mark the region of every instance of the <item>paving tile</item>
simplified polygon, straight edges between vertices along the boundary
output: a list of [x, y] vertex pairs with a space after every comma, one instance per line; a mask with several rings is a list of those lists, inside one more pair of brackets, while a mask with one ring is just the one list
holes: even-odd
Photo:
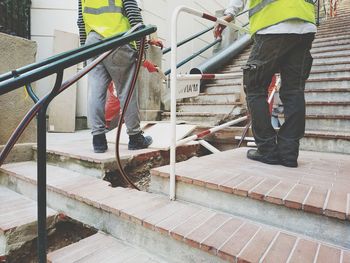
[[260, 177], [252, 176], [247, 180], [238, 185], [237, 186], [234, 190], [234, 194], [242, 196], [246, 196], [248, 195], [248, 191], [256, 186], [264, 180], [264, 178]]
[[295, 236], [292, 236], [281, 232], [273, 244], [268, 251], [264, 258], [262, 262], [269, 263], [274, 263], [287, 262], [287, 260], [289, 256], [293, 249], [297, 239]]
[[164, 220], [187, 207], [186, 205], [179, 202], [173, 201], [160, 208], [155, 210], [152, 214], [148, 216], [143, 219], [143, 225], [148, 228], [153, 229], [156, 224]]
[[243, 226], [243, 221], [239, 219], [235, 218], [232, 218], [228, 221], [213, 233], [204, 240], [202, 241], [201, 245], [201, 249], [203, 249], [215, 255], [217, 253], [217, 249], [221, 247], [227, 239], [239, 229], [239, 227]]
[[309, 192], [311, 188], [311, 186], [304, 185], [300, 184], [298, 184], [287, 196], [284, 201], [286, 206], [295, 209], [302, 209], [302, 205], [305, 198]]
[[[170, 233], [175, 239], [180, 240], [181, 240], [186, 237], [194, 231], [199, 227], [204, 224], [209, 220], [215, 215], [215, 211], [203, 210], [201, 212], [193, 216], [184, 222], [178, 225], [170, 231]], [[201, 240], [197, 241], [200, 242]]]
[[199, 214], [201, 211], [201, 209], [197, 207], [191, 206], [187, 206], [185, 209], [181, 210], [167, 218], [160, 222], [155, 225], [155, 229], [160, 232], [165, 234], [169, 234], [169, 231], [181, 224], [193, 216]]
[[341, 263], [350, 263], [350, 251], [343, 251], [343, 259]]
[[266, 228], [261, 228], [258, 232], [250, 242], [248, 242], [247, 246], [241, 251], [237, 257], [237, 263], [257, 262], [261, 259], [265, 252], [269, 247], [274, 238], [278, 233], [277, 231], [272, 229]]
[[326, 199], [327, 193], [328, 192], [327, 189], [325, 189], [313, 187], [313, 188], [310, 193], [306, 200], [304, 201], [303, 208], [305, 211], [318, 214], [322, 214], [323, 212], [323, 207]]
[[262, 183], [250, 190], [248, 196], [254, 199], [261, 200], [263, 200], [266, 194], [277, 185], [280, 181], [281, 180], [276, 179], [266, 178]]
[[266, 195], [264, 199], [269, 202], [280, 205], [282, 205], [284, 201], [284, 198], [295, 185], [297, 183], [293, 182], [286, 182], [282, 181], [281, 183], [276, 186], [273, 190]]
[[347, 201], [347, 193], [342, 193], [334, 191], [331, 191], [327, 204], [325, 211], [325, 214], [328, 216], [338, 218], [344, 220], [346, 219]]
[[221, 226], [228, 221], [231, 217], [227, 215], [218, 213], [216, 213], [203, 224], [201, 225], [189, 234], [188, 233], [185, 237], [185, 242], [193, 247], [199, 247], [203, 240], [205, 240], [209, 235], [213, 233]]
[[340, 260], [341, 250], [339, 249], [323, 245], [321, 245], [319, 251], [316, 263], [325, 263], [336, 262], [340, 262]]
[[257, 232], [260, 228], [256, 225], [250, 224], [251, 223], [246, 223], [232, 236], [227, 239], [221, 247], [218, 248], [218, 254], [222, 259], [227, 260], [233, 262], [238, 254], [252, 238]]
[[318, 243], [311, 241], [303, 239], [300, 239], [292, 255], [291, 255], [289, 263], [314, 263], [315, 256], [317, 251]]

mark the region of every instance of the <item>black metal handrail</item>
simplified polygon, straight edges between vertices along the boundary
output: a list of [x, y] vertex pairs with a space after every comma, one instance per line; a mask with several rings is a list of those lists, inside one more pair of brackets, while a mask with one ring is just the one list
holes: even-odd
[[[0, 95], [4, 94], [19, 88], [25, 85], [30, 96], [36, 103], [23, 119], [0, 154], [0, 166], [2, 165], [7, 155], [21, 134], [33, 118], [37, 115], [37, 186], [38, 218], [38, 261], [41, 263], [46, 262], [46, 249], [47, 245], [46, 222], [46, 115], [47, 107], [54, 98], [90, 71], [94, 67], [109, 55], [115, 48], [144, 37], [156, 31], [156, 26], [149, 26], [129, 34], [124, 34], [106, 39], [96, 44], [85, 46], [50, 58], [43, 62], [35, 63], [17, 70], [10, 72], [0, 76]], [[53, 74], [56, 74], [56, 80], [52, 91], [43, 98], [39, 100], [32, 91], [30, 83]], [[63, 70], [76, 64], [96, 56], [100, 56], [69, 80], [63, 83]]]

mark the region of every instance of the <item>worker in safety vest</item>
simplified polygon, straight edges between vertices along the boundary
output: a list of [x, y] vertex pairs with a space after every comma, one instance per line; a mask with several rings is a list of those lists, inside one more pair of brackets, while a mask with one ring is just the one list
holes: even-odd
[[[288, 167], [298, 167], [297, 161], [299, 153], [299, 140], [304, 136], [305, 128], [305, 102], [304, 95], [305, 83], [309, 75], [313, 61], [310, 51], [314, 36], [317, 30], [315, 23], [315, 8], [312, 0], [251, 0], [249, 8], [250, 32], [254, 41], [253, 47], [249, 58], [243, 69], [243, 82], [248, 108], [251, 114], [253, 134], [257, 145], [257, 150], [253, 149], [248, 150], [247, 158], [269, 164], [281, 164]], [[267, 90], [273, 75], [279, 71], [281, 75], [280, 97], [284, 106], [285, 121], [277, 133], [272, 126], [267, 101]], [[240, 0], [230, 0], [229, 6], [225, 13], [224, 19], [230, 23], [243, 8], [246, 1]], [[215, 37], [221, 37], [223, 26], [217, 25], [214, 30]]]
[[[137, 50], [137, 46], [135, 42], [125, 45], [118, 48], [101, 63], [96, 66], [88, 75], [88, 118], [92, 129], [94, 153], [104, 153], [108, 148], [105, 134], [107, 131], [105, 120], [105, 110], [106, 96], [109, 83], [113, 80], [116, 87], [118, 97], [123, 108], [136, 68]], [[84, 37], [86, 34], [86, 45], [95, 43], [107, 38], [129, 30], [133, 26], [143, 21], [136, 0], [79, 0], [80, 7], [80, 11], [78, 19], [78, 25], [80, 29], [81, 42], [84, 42]], [[124, 119], [129, 137], [128, 149], [133, 150], [147, 148], [152, 142], [151, 136], [143, 136], [140, 126], [140, 117], [137, 90], [137, 85], [134, 92], [127, 109]]]

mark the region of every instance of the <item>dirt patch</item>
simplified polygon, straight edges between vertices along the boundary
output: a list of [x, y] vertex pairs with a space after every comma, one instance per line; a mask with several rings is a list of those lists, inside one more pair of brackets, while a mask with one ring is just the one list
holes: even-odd
[[[77, 242], [98, 232], [96, 230], [81, 223], [64, 216], [60, 216], [60, 219], [53, 228], [48, 231], [48, 253]], [[10, 263], [34, 263], [38, 262], [37, 255], [37, 239], [31, 240], [33, 241], [28, 242], [19, 249], [11, 252], [3, 262]]]

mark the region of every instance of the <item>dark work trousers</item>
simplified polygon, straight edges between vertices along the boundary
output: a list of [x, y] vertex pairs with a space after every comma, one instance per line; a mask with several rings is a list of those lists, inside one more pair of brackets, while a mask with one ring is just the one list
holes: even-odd
[[[252, 51], [243, 72], [244, 74], [244, 87], [248, 108], [251, 114], [253, 135], [260, 153], [267, 156], [279, 156], [281, 159], [294, 161], [297, 160], [299, 152], [299, 140], [304, 136], [305, 128], [305, 100], [304, 96], [305, 84], [310, 72], [313, 60], [310, 51], [314, 37], [313, 33], [307, 34], [272, 34], [262, 35], [256, 34], [253, 38], [254, 42]], [[267, 101], [268, 92], [268, 88], [274, 74], [279, 72], [281, 76], [280, 98], [284, 106], [285, 121], [277, 134], [271, 124], [271, 118]]]

